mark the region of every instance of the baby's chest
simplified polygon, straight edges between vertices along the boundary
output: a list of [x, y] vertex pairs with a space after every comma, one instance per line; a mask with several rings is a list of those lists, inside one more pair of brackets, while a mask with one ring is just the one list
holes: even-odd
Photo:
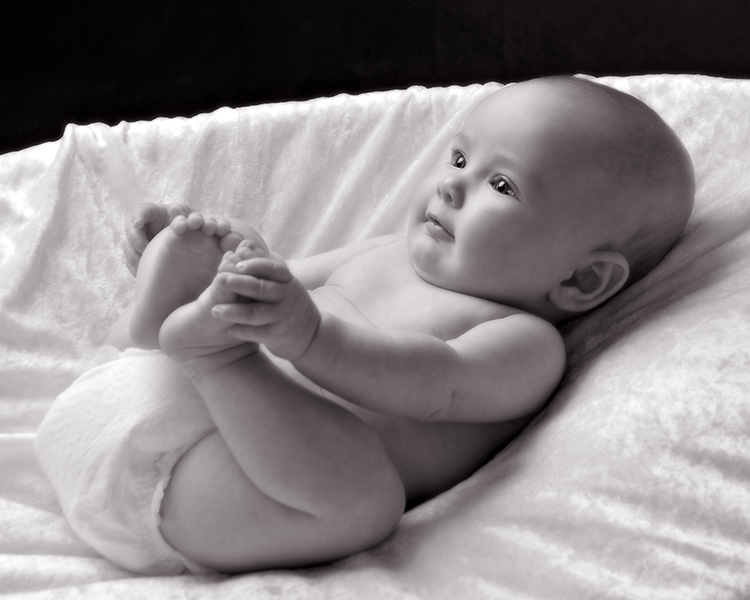
[[335, 271], [327, 285], [354, 307], [368, 321], [377, 328], [385, 330], [418, 331], [444, 339], [453, 339], [481, 322], [502, 317], [507, 309], [495, 303], [436, 287], [422, 280], [416, 273], [408, 260], [397, 252], [371, 252], [352, 260]]

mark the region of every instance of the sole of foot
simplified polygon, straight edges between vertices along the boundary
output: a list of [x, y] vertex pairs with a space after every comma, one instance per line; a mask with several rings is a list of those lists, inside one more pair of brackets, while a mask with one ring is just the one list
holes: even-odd
[[237, 339], [228, 333], [228, 323], [213, 318], [212, 310], [216, 305], [239, 303], [249, 300], [240, 296], [226, 287], [227, 274], [238, 274], [237, 264], [242, 260], [265, 255], [264, 251], [255, 247], [251, 241], [243, 240], [235, 251], [230, 251], [224, 254], [212, 281], [194, 301], [181, 305], [167, 316], [159, 331], [159, 344], [163, 351], [181, 365], [187, 374], [192, 378], [199, 377], [257, 352], [259, 348], [258, 344]]
[[172, 227], [167, 227], [154, 237], [145, 250], [140, 260], [136, 282], [135, 299], [129, 325], [131, 341], [138, 347], [149, 349], [159, 348], [159, 331], [166, 318], [176, 309], [195, 300], [212, 282], [225, 253], [236, 249], [242, 238], [233, 232], [224, 236], [208, 235], [200, 230], [189, 230], [179, 233]]

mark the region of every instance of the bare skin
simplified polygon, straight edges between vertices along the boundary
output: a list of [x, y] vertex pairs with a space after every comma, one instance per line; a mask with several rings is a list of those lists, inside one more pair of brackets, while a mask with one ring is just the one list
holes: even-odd
[[624, 181], [613, 181], [599, 168], [597, 142], [609, 138], [610, 111], [581, 103], [581, 97], [553, 80], [511, 85], [479, 103], [454, 138], [450, 154], [413, 192], [406, 235], [372, 239], [314, 257], [286, 262], [270, 251], [248, 225], [153, 205], [142, 208], [128, 232], [130, 268], [137, 273], [137, 294], [132, 313], [124, 317], [139, 343], [160, 346], [192, 378], [217, 426], [217, 431], [195, 444], [176, 465], [162, 505], [162, 534], [173, 547], [195, 561], [227, 572], [307, 565], [345, 556], [379, 543], [395, 528], [404, 508], [434, 496], [467, 477], [519, 433], [555, 390], [565, 366], [564, 348], [555, 324], [564, 318], [590, 310], [618, 292], [629, 278], [629, 262], [618, 250], [640, 210], [652, 210], [655, 198], [645, 194], [643, 203], [623, 202]]
[[[426, 422], [369, 411], [330, 394], [327, 399], [311, 392], [280, 371], [254, 343], [244, 342], [227, 334], [227, 324], [212, 317], [213, 309], [242, 299], [225, 287], [229, 277], [242, 271], [243, 260], [265, 255], [265, 249], [242, 242], [235, 252], [222, 253], [222, 237], [170, 226], [149, 245], [139, 265], [140, 291], [133, 314], [148, 314], [147, 306], [155, 305], [159, 315], [174, 307], [159, 330], [159, 341], [163, 350], [182, 365], [200, 391], [219, 429], [193, 447], [176, 466], [162, 505], [162, 533], [171, 545], [192, 559], [224, 571], [247, 571], [277, 566], [299, 566], [341, 557], [377, 544], [392, 531], [406, 506], [431, 496], [465, 478], [528, 422], [528, 417], [501, 423], [466, 423]], [[162, 286], [159, 275], [167, 271], [183, 286]], [[322, 307], [335, 308], [324, 293], [317, 300]], [[204, 285], [216, 260], [220, 263], [209, 286]], [[198, 246], [209, 256], [197, 262], [193, 253]], [[131, 331], [142, 325], [130, 318]], [[277, 428], [271, 427], [275, 415]]]
[[[188, 228], [187, 219], [175, 219], [164, 235], [155, 236], [141, 260], [140, 271], [143, 275], [136, 279], [136, 298], [130, 320], [130, 337], [137, 346], [144, 348], [159, 348], [158, 332], [161, 325], [174, 308], [190, 302], [196, 298], [195, 290], [203, 290], [208, 286], [217, 270], [222, 253], [236, 248], [242, 239], [238, 234], [227, 231], [213, 234]], [[180, 245], [172, 243], [170, 236], [183, 235]], [[193, 268], [173, 269], [173, 263], [189, 265]], [[174, 253], [172, 260], [168, 260], [164, 253]], [[210, 232], [215, 230], [204, 225], [203, 229]]]
[[[181, 306], [169, 315], [159, 333], [162, 349], [181, 364], [203, 396], [219, 430], [194, 446], [176, 467], [162, 507], [162, 532], [169, 543], [196, 561], [228, 571], [304, 565], [337, 558], [380, 542], [393, 528], [403, 512], [404, 498], [402, 483], [377, 435], [353, 414], [294, 383], [271, 364], [256, 344], [239, 341], [227, 334], [225, 325], [210, 316], [214, 305], [239, 301], [238, 295], [223, 288], [224, 275], [234, 273], [239, 260], [256, 254], [243, 243], [237, 251], [224, 256], [217, 276], [195, 301]], [[176, 265], [173, 254], [161, 252], [166, 261]], [[170, 244], [178, 246], [182, 240], [173, 235]]]

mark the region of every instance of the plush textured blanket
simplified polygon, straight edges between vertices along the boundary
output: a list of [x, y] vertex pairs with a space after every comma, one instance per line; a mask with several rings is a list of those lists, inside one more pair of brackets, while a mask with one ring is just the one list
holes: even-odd
[[678, 131], [694, 159], [698, 186], [695, 213], [675, 249], [653, 273], [597, 311], [564, 326], [571, 367], [548, 407], [511, 445], [464, 483], [407, 514], [395, 534], [377, 549], [316, 569], [262, 573], [218, 579], [195, 577], [136, 577], [95, 554], [71, 532], [33, 454], [34, 432], [54, 398], [88, 365], [113, 321], [131, 297], [134, 282], [123, 265], [119, 249], [125, 218], [140, 201], [186, 202], [199, 210], [234, 216], [255, 223], [275, 250], [286, 256], [306, 255], [370, 236], [403, 230], [410, 191], [423, 172], [440, 158], [458, 125], [476, 101], [500, 87], [496, 84], [436, 89], [422, 88], [219, 111], [189, 119], [69, 127], [61, 140], [0, 157], [0, 593], [32, 598], [207, 598], [548, 599], [623, 598], [736, 599], [750, 597], [750, 164], [750, 82], [696, 76], [642, 76], [601, 80], [646, 100]]

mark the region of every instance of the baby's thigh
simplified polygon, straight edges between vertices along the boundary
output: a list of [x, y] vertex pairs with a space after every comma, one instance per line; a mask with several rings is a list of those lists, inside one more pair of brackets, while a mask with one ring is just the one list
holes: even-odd
[[372, 546], [373, 541], [352, 539], [350, 526], [332, 527], [314, 516], [289, 507], [272, 499], [251, 482], [237, 463], [218, 430], [204, 438], [189, 450], [176, 465], [163, 499], [161, 510], [161, 532], [167, 542], [179, 552], [200, 564], [225, 572], [244, 572], [263, 569], [305, 566], [337, 559]]

